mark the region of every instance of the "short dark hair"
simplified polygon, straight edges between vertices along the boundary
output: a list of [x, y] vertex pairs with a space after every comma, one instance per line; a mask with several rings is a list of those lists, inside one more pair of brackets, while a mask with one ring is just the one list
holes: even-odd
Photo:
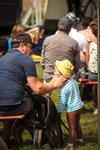
[[74, 23], [73, 24], [72, 20], [68, 17], [65, 16], [61, 18], [58, 23], [58, 29], [61, 31], [69, 32], [67, 31], [72, 27]]
[[[11, 49], [16, 48], [18, 48], [19, 47], [21, 43], [16, 43], [18, 44], [11, 45]], [[23, 45], [27, 45], [27, 42], [21, 42], [25, 44]]]
[[85, 17], [82, 21], [82, 25], [85, 30], [89, 25], [92, 20], [93, 22], [93, 18], [91, 17]]
[[97, 19], [95, 19], [90, 23], [90, 27], [91, 29], [93, 34], [97, 37]]
[[65, 30], [64, 27], [61, 26], [59, 27], [58, 28], [59, 31], [63, 31], [67, 33], [68, 31], [69, 30]]

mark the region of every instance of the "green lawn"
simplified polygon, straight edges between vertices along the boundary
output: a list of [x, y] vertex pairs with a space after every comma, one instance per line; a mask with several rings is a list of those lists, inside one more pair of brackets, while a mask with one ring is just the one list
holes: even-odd
[[[75, 150], [96, 150], [98, 149], [98, 145], [97, 128], [97, 115], [93, 115], [93, 100], [86, 100], [84, 101], [83, 99], [84, 105], [87, 109], [88, 107], [88, 112], [84, 111], [82, 112], [81, 119], [80, 121], [83, 132], [84, 142], [80, 145], [76, 143], [75, 142], [74, 148], [75, 146]], [[53, 90], [51, 97], [54, 102], [56, 106], [57, 107], [58, 107], [59, 93], [59, 89], [58, 89], [54, 91]], [[40, 66], [40, 63], [36, 63], [36, 67], [38, 76], [40, 81], [43, 82], [43, 77], [42, 70]], [[21, 147], [17, 147], [16, 150], [33, 150], [33, 148], [32, 144], [28, 145], [24, 146], [24, 145]], [[63, 111], [62, 115], [62, 119], [64, 123], [68, 126], [67, 123], [65, 111]], [[65, 136], [63, 137], [64, 141], [64, 147], [67, 144], [68, 140]], [[29, 137], [29, 133], [26, 131], [25, 130], [24, 137], [25, 138]], [[67, 133], [67, 132], [63, 126], [62, 128], [63, 132], [66, 133]], [[0, 125], [1, 131], [2, 133], [2, 125]], [[56, 149], [55, 147], [55, 150], [58, 150], [58, 148]], [[36, 148], [34, 148], [34, 150], [36, 150]], [[42, 150], [41, 148], [40, 150]]]

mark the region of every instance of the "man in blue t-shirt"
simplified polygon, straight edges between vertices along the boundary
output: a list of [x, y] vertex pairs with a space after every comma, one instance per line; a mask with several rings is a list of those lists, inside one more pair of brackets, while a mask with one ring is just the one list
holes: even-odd
[[[45, 94], [54, 90], [64, 85], [66, 79], [64, 76], [60, 77], [54, 77], [50, 84], [44, 84], [40, 82], [37, 76], [35, 65], [35, 64], [31, 57], [30, 56], [32, 53], [32, 48], [36, 47], [34, 43], [32, 43], [30, 35], [29, 35], [25, 33], [20, 33], [15, 35], [12, 38], [11, 47], [12, 45], [12, 51], [7, 53], [6, 54], [5, 56], [0, 59], [0, 115], [16, 115], [25, 114], [29, 113], [32, 109], [33, 107], [31, 99], [27, 98], [24, 97], [25, 90], [25, 86], [28, 81], [29, 85], [33, 91], [37, 94]], [[6, 120], [4, 124], [3, 140], [7, 141], [9, 140], [10, 134], [11, 129], [14, 122], [14, 120]]]

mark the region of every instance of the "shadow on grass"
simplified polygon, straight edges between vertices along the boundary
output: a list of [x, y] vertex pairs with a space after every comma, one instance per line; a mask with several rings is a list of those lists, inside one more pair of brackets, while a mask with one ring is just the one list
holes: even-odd
[[83, 107], [83, 109], [82, 113], [88, 113], [86, 112], [90, 113], [93, 113], [93, 109], [92, 108], [88, 109], [87, 107]]

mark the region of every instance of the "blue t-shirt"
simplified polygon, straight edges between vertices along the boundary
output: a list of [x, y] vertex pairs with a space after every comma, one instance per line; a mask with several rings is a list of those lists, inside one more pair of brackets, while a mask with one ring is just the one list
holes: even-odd
[[65, 107], [66, 112], [71, 112], [79, 109], [83, 106], [83, 102], [81, 101], [80, 94], [79, 90], [78, 83], [76, 80], [72, 79], [68, 80], [62, 88], [61, 87], [59, 98], [58, 112], [62, 112]]
[[10, 52], [6, 53], [6, 55], [0, 59], [0, 106], [6, 106], [17, 105], [21, 103], [24, 100], [25, 86], [27, 82], [26, 76], [30, 75], [32, 76], [36, 76], [37, 78], [36, 67], [35, 69], [35, 64], [31, 57], [27, 55], [22, 53], [18, 50], [13, 50]]

